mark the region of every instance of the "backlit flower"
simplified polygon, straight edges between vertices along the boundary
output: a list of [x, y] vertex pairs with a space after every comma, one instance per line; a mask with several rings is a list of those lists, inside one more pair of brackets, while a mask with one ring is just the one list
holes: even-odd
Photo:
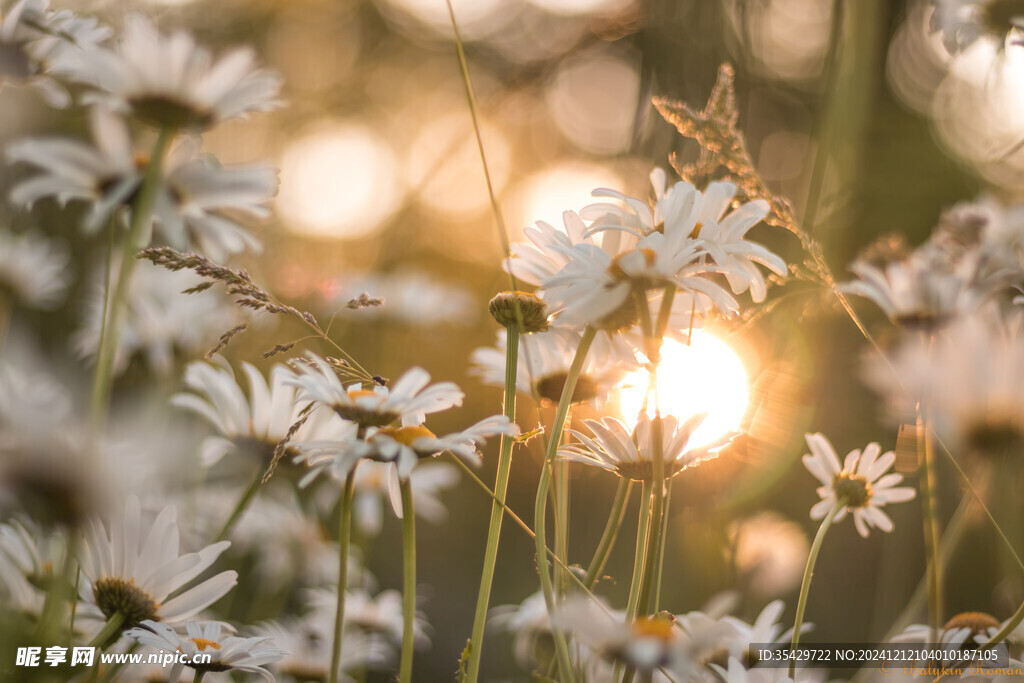
[[[654, 478], [653, 421], [642, 412], [632, 435], [622, 422], [614, 418], [607, 417], [600, 420], [583, 420], [593, 434], [593, 438], [574, 430], [567, 430], [580, 441], [565, 445], [558, 450], [559, 457], [608, 470], [628, 479], [648, 481]], [[671, 477], [688, 467], [717, 456], [717, 450], [731, 440], [734, 434], [729, 434], [709, 444], [691, 448], [687, 447], [692, 433], [704, 418], [703, 413], [681, 423], [672, 415], [660, 418], [662, 423], [662, 447], [666, 478]]]
[[0, 289], [6, 289], [14, 295], [14, 299], [32, 308], [53, 309], [62, 302], [69, 284], [69, 268], [70, 255], [62, 243], [51, 240], [34, 231], [16, 234], [0, 228]]
[[131, 14], [126, 20], [121, 39], [113, 49], [99, 48], [84, 53], [77, 63], [65, 70], [70, 77], [95, 88], [92, 99], [157, 127], [180, 127], [200, 130], [209, 128], [225, 120], [244, 116], [251, 112], [266, 111], [279, 106], [280, 76], [256, 67], [254, 54], [249, 49], [234, 49], [215, 61], [207, 48], [197, 46], [191, 35], [180, 31], [169, 35], [161, 34], [145, 17]]
[[869, 527], [876, 527], [886, 532], [893, 531], [893, 523], [881, 508], [887, 504], [912, 500], [916, 493], [912, 488], [895, 486], [903, 480], [902, 474], [887, 473], [896, 460], [893, 450], [882, 454], [878, 443], [870, 443], [863, 450], [857, 449], [850, 452], [841, 465], [829, 440], [821, 433], [805, 434], [811, 454], [802, 456], [804, 465], [822, 484], [816, 491], [822, 499], [811, 508], [811, 519], [823, 519], [839, 501], [844, 504], [833, 520], [838, 521], [851, 511], [858, 534], [867, 538]]
[[108, 528], [94, 518], [88, 526], [81, 561], [82, 574], [79, 595], [83, 602], [78, 611], [81, 617], [106, 621], [119, 612], [124, 618], [123, 629], [139, 626], [146, 619], [174, 624], [182, 622], [223, 597], [237, 582], [237, 573], [232, 570], [222, 572], [179, 592], [210, 567], [230, 544], [226, 541], [208, 546], [197, 553], [179, 554], [179, 533], [174, 506], [166, 506], [151, 524], [144, 524], [138, 497], [129, 497], [123, 512]]
[[[187, 656], [192, 663], [186, 664], [176, 662], [171, 668], [169, 674], [169, 683], [177, 683], [185, 666], [200, 672], [215, 672], [238, 671], [256, 674], [273, 683], [274, 677], [264, 666], [285, 657], [289, 652], [272, 644], [270, 636], [245, 638], [237, 637], [219, 621], [201, 622], [190, 621], [185, 624], [186, 634], [182, 636], [167, 624], [145, 619], [138, 627], [129, 630], [124, 634], [144, 645], [162, 651], [179, 652]], [[209, 663], [195, 663], [199, 654], [210, 655]]]

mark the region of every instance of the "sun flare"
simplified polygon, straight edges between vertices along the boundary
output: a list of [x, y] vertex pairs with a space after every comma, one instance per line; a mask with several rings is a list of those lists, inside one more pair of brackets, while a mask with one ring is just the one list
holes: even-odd
[[[715, 336], [700, 330], [694, 330], [690, 346], [670, 340], [665, 341], [662, 348], [662, 361], [659, 367], [657, 392], [662, 415], [674, 415], [682, 420], [706, 411], [708, 416], [691, 437], [690, 446], [706, 444], [739, 427], [749, 400], [749, 386], [746, 370], [735, 351]], [[648, 383], [648, 374], [645, 369], [628, 374], [619, 385], [618, 395], [619, 409], [627, 426], [634, 427], [640, 413]], [[653, 397], [648, 403], [647, 415], [654, 415]]]

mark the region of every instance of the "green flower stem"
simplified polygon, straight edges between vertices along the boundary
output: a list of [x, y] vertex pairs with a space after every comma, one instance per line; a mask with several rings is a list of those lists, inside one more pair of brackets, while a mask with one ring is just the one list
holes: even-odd
[[242, 494], [228, 518], [223, 525], [214, 540], [214, 543], [222, 541], [226, 539], [238, 521], [242, 516], [262, 486], [263, 477], [263, 473], [262, 469], [258, 469], [255, 476], [250, 484]]
[[351, 535], [351, 523], [354, 494], [355, 474], [356, 470], [354, 466], [346, 478], [340, 503], [339, 526], [339, 575], [337, 587], [337, 598], [331, 661], [331, 669], [329, 673], [329, 683], [337, 683], [339, 678], [344, 625], [345, 595], [347, 588], [347, 580], [348, 558]]
[[163, 128], [160, 132], [153, 149], [150, 161], [137, 196], [132, 206], [130, 227], [123, 240], [118, 274], [112, 294], [108, 287], [105, 295], [109, 309], [102, 322], [101, 337], [96, 369], [91, 394], [91, 426], [98, 431], [106, 419], [113, 380], [113, 369], [124, 312], [127, 306], [127, 299], [131, 277], [136, 262], [135, 253], [146, 245], [142, 243], [150, 225], [157, 192], [162, 179], [162, 169], [164, 158], [177, 131], [171, 128]]
[[201, 683], [201, 682], [205, 676], [206, 672], [205, 670], [196, 670], [195, 677], [194, 675], [193, 683]]
[[924, 534], [924, 539], [927, 561], [926, 567], [928, 588], [929, 638], [930, 642], [938, 642], [939, 631], [942, 625], [943, 601], [941, 557], [937, 508], [937, 484], [935, 474], [935, 462], [933, 436], [920, 405], [918, 403], [918, 427], [917, 431], [919, 446], [923, 445], [922, 474], [920, 480]]
[[[553, 617], [555, 610], [555, 599], [547, 553], [545, 522], [547, 510], [547, 503], [553, 468], [561, 435], [582, 366], [596, 334], [595, 328], [587, 326], [580, 341], [569, 369], [548, 439], [545, 460], [542, 469], [535, 502], [535, 534], [536, 556], [542, 589], [549, 617]], [[561, 628], [554, 625], [552, 629], [559, 666], [563, 683], [575, 681], [565, 635]]]
[[415, 516], [411, 481], [407, 477], [399, 480], [402, 505], [403, 571], [403, 632], [401, 649], [399, 683], [410, 683], [412, 679], [412, 671], [414, 644], [414, 629], [416, 613], [416, 557], [415, 534]]
[[652, 443], [654, 459], [654, 475], [652, 485], [650, 520], [647, 531], [648, 539], [645, 550], [644, 569], [639, 598], [634, 616], [648, 614], [651, 596], [655, 589], [654, 585], [659, 550], [663, 542], [662, 533], [663, 529], [662, 520], [664, 505], [666, 484], [663, 445], [663, 423], [659, 415], [652, 420]]
[[[569, 495], [569, 476], [567, 462], [555, 462], [553, 474], [555, 495], [555, 554], [562, 561], [563, 565], [568, 565], [568, 517]], [[566, 572], [561, 565], [554, 569], [557, 578], [556, 587], [559, 594], [564, 594], [568, 580]], [[571, 417], [566, 420], [571, 423]]]
[[123, 631], [122, 627], [127, 616], [118, 611], [111, 615], [101, 631], [90, 641], [89, 646], [104, 649], [110, 644], [115, 641], [117, 636]]
[[[647, 556], [647, 545], [649, 541], [649, 530], [652, 506], [650, 502], [652, 497], [653, 481], [645, 480], [642, 485], [642, 490], [638, 510], [638, 525], [634, 558], [634, 565], [627, 604], [625, 624], [632, 623], [636, 617], [645, 570], [644, 566]], [[622, 660], [617, 660], [614, 666], [611, 680], [625, 683], [632, 680], [634, 673], [633, 667], [627, 667], [623, 673], [623, 664]]]
[[[467, 683], [475, 683], [479, 674], [484, 632], [498, 550], [511, 464], [511, 458], [514, 441], [512, 437], [503, 435], [501, 439], [497, 471], [483, 568], [471, 638], [470, 658], [467, 667]], [[519, 325], [514, 324], [507, 327], [503, 413], [511, 422], [515, 420], [516, 397], [518, 370]]]
[[[846, 503], [845, 498], [837, 502], [824, 518], [814, 539], [810, 550], [800, 590], [791, 642], [791, 651], [795, 651], [798, 646], [812, 577], [819, 552], [826, 533], [836, 515], [842, 510]], [[788, 677], [795, 680], [795, 659], [790, 659]]]
[[621, 527], [632, 486], [632, 481], [621, 477], [612, 504], [606, 526], [583, 580], [584, 586], [591, 589], [602, 572], [611, 550], [614, 545], [618, 532]]
[[645, 562], [648, 555], [647, 550], [647, 545], [649, 541], [649, 530], [652, 508], [651, 501], [654, 484], [650, 481], [644, 481], [640, 501], [634, 567], [627, 604], [626, 621], [630, 622], [636, 617], [640, 598], [641, 587], [645, 570]]
[[664, 506], [662, 517], [661, 539], [659, 549], [653, 591], [654, 589], [653, 602], [649, 609], [650, 613], [654, 614], [658, 612], [660, 607], [660, 598], [664, 563], [666, 552], [669, 518], [669, 507], [671, 499], [671, 486], [669, 486], [665, 497]]

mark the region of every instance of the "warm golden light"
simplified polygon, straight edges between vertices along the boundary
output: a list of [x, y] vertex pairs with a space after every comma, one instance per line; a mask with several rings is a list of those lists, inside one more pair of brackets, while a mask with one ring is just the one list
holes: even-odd
[[[662, 348], [662, 361], [659, 367], [657, 390], [661, 415], [673, 415], [683, 420], [702, 412], [709, 414], [690, 439], [690, 446], [706, 444], [739, 427], [747, 407], [749, 392], [747, 373], [737, 354], [724, 342], [707, 332], [694, 329], [690, 346], [669, 340], [665, 341]], [[633, 427], [639, 415], [648, 383], [648, 374], [645, 369], [626, 375], [619, 387], [619, 401], [620, 411], [626, 424]], [[654, 396], [648, 402], [648, 415], [654, 416]]]

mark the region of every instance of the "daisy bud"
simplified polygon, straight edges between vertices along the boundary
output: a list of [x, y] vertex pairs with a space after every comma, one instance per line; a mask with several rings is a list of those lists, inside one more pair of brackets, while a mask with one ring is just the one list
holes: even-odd
[[498, 323], [507, 328], [518, 323], [517, 307], [522, 319], [522, 332], [527, 333], [546, 331], [549, 327], [545, 302], [535, 294], [521, 291], [506, 291], [498, 294], [489, 301], [488, 308], [490, 313]]

